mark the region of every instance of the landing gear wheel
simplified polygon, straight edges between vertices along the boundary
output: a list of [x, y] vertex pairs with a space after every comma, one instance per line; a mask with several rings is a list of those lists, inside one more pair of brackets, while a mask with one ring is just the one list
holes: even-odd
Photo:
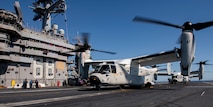
[[145, 88], [151, 88], [151, 83], [147, 82], [149, 83], [145, 84]]
[[96, 84], [95, 87], [96, 90], [100, 90], [101, 86], [100, 88], [100, 84]]
[[126, 87], [124, 85], [120, 85], [119, 88], [122, 89]]

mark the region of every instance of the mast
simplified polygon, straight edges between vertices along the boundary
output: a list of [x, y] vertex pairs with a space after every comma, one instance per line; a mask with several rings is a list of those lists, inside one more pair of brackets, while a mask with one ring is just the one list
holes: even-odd
[[[34, 2], [33, 5], [33, 10], [36, 14], [33, 19], [35, 21], [39, 19], [43, 20], [42, 21], [42, 31], [46, 32], [46, 34], [47, 32], [48, 34], [51, 29], [51, 15], [55, 13], [57, 14], [62, 13], [64, 13], [66, 10], [66, 5], [65, 0], [37, 0], [37, 2]], [[54, 2], [55, 1], [57, 2]]]

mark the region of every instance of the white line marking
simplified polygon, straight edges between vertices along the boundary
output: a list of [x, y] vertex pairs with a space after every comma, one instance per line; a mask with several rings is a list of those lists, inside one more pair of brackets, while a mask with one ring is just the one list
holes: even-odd
[[205, 92], [204, 90], [201, 94], [202, 97], [205, 93]]
[[30, 90], [26, 89], [25, 89], [17, 91], [14, 90], [5, 92], [0, 92], [0, 94], [6, 94], [19, 93], [23, 93], [32, 92], [36, 92], [49, 91], [54, 91], [67, 90], [75, 90], [80, 88], [66, 88], [64, 89], [31, 89], [33, 90], [29, 89]]
[[211, 82], [203, 82], [210, 85], [213, 85], [213, 83]]
[[186, 86], [186, 88], [213, 88], [213, 86]]
[[115, 93], [120, 91], [109, 91], [111, 92], [107, 92], [93, 93], [80, 95], [68, 96], [64, 97], [52, 98], [45, 99], [35, 100], [28, 101], [16, 102], [12, 103], [0, 104], [0, 107], [8, 107], [21, 106], [35, 104], [43, 103], [52, 102], [66, 100], [76, 99], [85, 97], [89, 97], [103, 95]]

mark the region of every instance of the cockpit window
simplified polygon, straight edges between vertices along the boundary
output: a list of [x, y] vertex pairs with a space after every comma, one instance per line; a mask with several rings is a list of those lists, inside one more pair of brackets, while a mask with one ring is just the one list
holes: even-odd
[[[94, 70], [94, 73], [99, 73], [106, 74], [111, 72], [112, 73], [116, 73], [116, 66], [114, 65], [103, 65], [101, 66], [96, 66]], [[111, 70], [110, 68], [111, 66]]]
[[100, 70], [99, 72], [105, 74], [105, 73], [109, 73], [110, 71], [109, 65], [103, 65]]
[[94, 70], [95, 73], [98, 73], [99, 71], [100, 66], [96, 66]]
[[116, 73], [116, 69], [115, 65], [111, 65], [111, 67], [112, 73]]

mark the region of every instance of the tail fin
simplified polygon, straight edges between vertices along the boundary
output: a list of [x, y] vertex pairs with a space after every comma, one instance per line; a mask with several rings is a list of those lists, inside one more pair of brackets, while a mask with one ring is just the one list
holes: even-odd
[[190, 73], [193, 74], [197, 74], [197, 76], [199, 79], [199, 80], [203, 79], [204, 69], [204, 65], [213, 65], [213, 64], [206, 63], [209, 61], [207, 60], [205, 61], [200, 61], [199, 63], [195, 63], [195, 64], [199, 64], [199, 69], [197, 71], [193, 72]]
[[200, 64], [199, 66], [198, 75], [199, 80], [203, 79], [204, 69], [204, 64]]
[[[194, 76], [192, 77], [198, 77], [199, 80], [203, 79], [204, 69], [204, 64], [203, 63], [199, 63], [199, 69], [196, 71], [189, 72], [191, 73], [189, 74]], [[198, 75], [193, 75], [196, 74]]]

